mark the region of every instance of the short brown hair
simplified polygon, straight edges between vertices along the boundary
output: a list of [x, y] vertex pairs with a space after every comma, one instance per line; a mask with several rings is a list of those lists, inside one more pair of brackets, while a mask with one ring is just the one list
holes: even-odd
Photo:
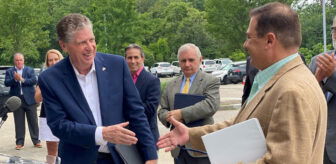
[[92, 31], [92, 24], [90, 20], [85, 16], [81, 14], [73, 13], [75, 14], [70, 14], [62, 18], [56, 27], [58, 38], [60, 40], [65, 42], [69, 42], [72, 38], [72, 36], [75, 32], [84, 28], [90, 28]]
[[273, 32], [284, 48], [300, 47], [302, 38], [301, 33], [301, 28], [298, 16], [296, 12], [287, 5], [277, 2], [273, 2], [254, 9], [250, 11], [250, 17], [255, 17], [257, 22], [256, 28], [257, 36], [261, 37], [265, 36], [268, 32]]

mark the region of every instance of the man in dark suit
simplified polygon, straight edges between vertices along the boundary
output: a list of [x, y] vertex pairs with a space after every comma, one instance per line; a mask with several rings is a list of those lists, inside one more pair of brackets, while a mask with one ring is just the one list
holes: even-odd
[[[310, 65], [310, 70], [314, 73], [316, 78], [320, 84], [325, 94], [328, 106], [327, 134], [326, 139], [324, 155], [324, 164], [336, 164], [336, 106], [336, 61], [335, 50], [322, 53], [312, 58], [312, 61]], [[332, 30], [332, 37], [334, 49], [336, 49], [336, 16], [333, 21]]]
[[20, 150], [24, 147], [25, 135], [25, 116], [26, 114], [30, 135], [31, 139], [35, 147], [41, 148], [42, 147], [38, 138], [38, 133], [37, 112], [36, 103], [34, 99], [35, 90], [34, 86], [37, 82], [35, 74], [33, 69], [29, 67], [24, 65], [24, 55], [21, 53], [14, 53], [14, 67], [10, 68], [6, 71], [5, 82], [5, 86], [10, 87], [10, 96], [18, 96], [21, 100], [22, 104], [20, 108], [13, 112], [14, 116], [16, 139], [16, 149]]
[[120, 56], [96, 53], [96, 44], [91, 22], [86, 16], [79, 14], [71, 14], [62, 18], [57, 25], [57, 31], [60, 46], [69, 56], [42, 73], [39, 78], [39, 84], [42, 94], [46, 110], [47, 122], [54, 135], [60, 139], [59, 148], [59, 155], [64, 164], [70, 163], [73, 164], [92, 163], [105, 164], [110, 163], [119, 164], [123, 163], [121, 158], [115, 148], [115, 144], [124, 144], [129, 145], [137, 143], [138, 149], [146, 164], [157, 163], [157, 152], [141, 100], [134, 85], [124, 58]]
[[243, 105], [247, 99], [250, 93], [251, 89], [254, 79], [254, 78], [259, 71], [259, 70], [250, 64], [250, 57], [248, 57], [246, 61], [246, 77], [244, 87], [243, 89], [242, 102], [241, 104]]
[[160, 94], [160, 80], [144, 69], [144, 63], [145, 57], [144, 53], [142, 49], [139, 45], [135, 44], [131, 44], [125, 48], [125, 58], [132, 77], [134, 83], [140, 95], [145, 111], [155, 142], [156, 143], [159, 137], [159, 134], [157, 122], [157, 109], [159, 104]]
[[[158, 113], [159, 118], [162, 124], [167, 127], [171, 126], [167, 120], [169, 117], [173, 117], [177, 120], [186, 124], [197, 121], [201, 121], [201, 125], [214, 124], [213, 116], [218, 109], [220, 100], [219, 93], [219, 89], [220, 83], [219, 79], [209, 74], [203, 72], [199, 70], [200, 64], [202, 60], [202, 56], [200, 50], [195, 44], [188, 43], [181, 46], [178, 51], [178, 56], [179, 64], [183, 73], [183, 75], [173, 79], [173, 80], [168, 83], [162, 96], [160, 101], [161, 107]], [[199, 164], [210, 163], [210, 162], [207, 156], [199, 157], [195, 157], [193, 153], [184, 149], [177, 148], [171, 152], [176, 164]], [[205, 96], [205, 99], [191, 106], [180, 109], [174, 109], [174, 97], [176, 93], [184, 93], [188, 94], [201, 95]]]

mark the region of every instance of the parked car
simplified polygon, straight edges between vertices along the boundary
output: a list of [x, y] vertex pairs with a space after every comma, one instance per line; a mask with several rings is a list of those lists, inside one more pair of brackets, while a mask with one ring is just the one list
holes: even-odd
[[221, 84], [228, 84], [229, 82], [227, 78], [228, 70], [232, 67], [232, 63], [230, 63], [222, 66], [217, 70], [213, 72], [212, 73], [213, 76], [215, 76], [220, 79]]
[[217, 69], [218, 70], [221, 68], [225, 67], [227, 64], [232, 63], [232, 60], [228, 58], [222, 58], [214, 60], [216, 61]]
[[204, 60], [202, 60], [202, 62], [200, 66], [200, 70], [205, 72], [208, 73], [212, 73], [212, 72], [217, 70], [216, 63], [214, 60], [210, 60], [206, 59]]
[[246, 61], [242, 61], [242, 62], [234, 64], [231, 65], [233, 66], [229, 69], [227, 77], [228, 81], [229, 81], [235, 84], [243, 81], [246, 77]]
[[7, 69], [13, 67], [11, 66], [0, 66], [0, 106], [3, 106], [4, 102], [9, 98], [9, 93], [10, 87], [6, 87], [4, 84], [5, 78], [5, 74]]
[[150, 71], [148, 66], [144, 66], [144, 69], [149, 72]]
[[167, 76], [173, 76], [174, 73], [170, 63], [166, 62], [157, 62], [159, 63], [155, 63], [150, 69], [150, 72], [154, 75], [158, 77]]
[[39, 75], [42, 71], [41, 70], [41, 69], [42, 68], [34, 68], [34, 72], [36, 77], [37, 80]]
[[181, 70], [180, 65], [179, 67], [179, 62], [177, 61], [173, 61], [171, 64], [173, 69], [174, 75], [180, 75], [182, 73]]

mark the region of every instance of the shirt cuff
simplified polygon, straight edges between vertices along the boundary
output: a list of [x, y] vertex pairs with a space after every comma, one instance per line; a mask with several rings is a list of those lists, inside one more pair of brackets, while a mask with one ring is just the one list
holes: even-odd
[[95, 133], [95, 139], [96, 145], [106, 145], [107, 143], [108, 142], [104, 140], [103, 137], [102, 131], [103, 127], [97, 127]]

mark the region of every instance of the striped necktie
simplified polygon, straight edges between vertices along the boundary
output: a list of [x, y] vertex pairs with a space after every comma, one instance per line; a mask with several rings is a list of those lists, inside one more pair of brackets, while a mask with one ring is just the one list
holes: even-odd
[[182, 93], [188, 93], [189, 91], [190, 82], [190, 78], [186, 78], [186, 81], [184, 86], [182, 90]]

